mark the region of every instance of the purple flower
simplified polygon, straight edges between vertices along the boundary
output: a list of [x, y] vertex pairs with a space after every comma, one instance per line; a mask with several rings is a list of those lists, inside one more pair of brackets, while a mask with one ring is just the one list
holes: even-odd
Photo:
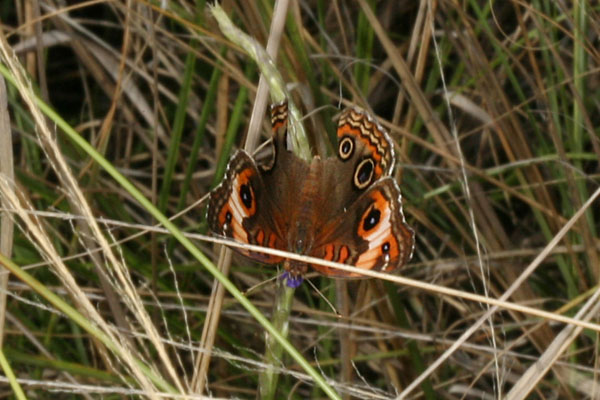
[[301, 276], [291, 277], [287, 270], [282, 274], [281, 279], [287, 280], [286, 281], [286, 285], [290, 288], [291, 288], [295, 289], [299, 287], [303, 281], [303, 277]]

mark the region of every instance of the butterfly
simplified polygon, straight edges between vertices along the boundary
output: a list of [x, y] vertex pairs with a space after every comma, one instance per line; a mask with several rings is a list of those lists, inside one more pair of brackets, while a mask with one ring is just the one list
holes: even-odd
[[[230, 158], [223, 182], [210, 193], [207, 212], [207, 223], [214, 234], [244, 243], [263, 246], [350, 265], [363, 269], [390, 272], [409, 262], [414, 249], [414, 232], [404, 219], [399, 187], [391, 176], [395, 161], [393, 144], [386, 131], [364, 111], [357, 108], [348, 108], [342, 112], [337, 125], [337, 155], [322, 159], [315, 155], [310, 162], [301, 159], [287, 148], [288, 122], [287, 102], [271, 105], [271, 121], [273, 133], [273, 156], [271, 161], [259, 163], [244, 150], [239, 150]], [[277, 256], [241, 249], [239, 253], [266, 264], [283, 263], [287, 277], [286, 284], [291, 287], [299, 286], [310, 265], [305, 263]], [[313, 269], [327, 276], [354, 278], [362, 275], [311, 263]]]

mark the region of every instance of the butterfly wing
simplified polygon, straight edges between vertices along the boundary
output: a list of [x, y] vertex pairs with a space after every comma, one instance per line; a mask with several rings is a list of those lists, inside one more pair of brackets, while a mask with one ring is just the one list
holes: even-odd
[[[209, 227], [215, 234], [234, 239], [238, 242], [264, 246], [276, 249], [284, 249], [284, 243], [282, 239], [281, 228], [275, 221], [282, 221], [277, 215], [277, 210], [265, 191], [261, 172], [252, 158], [244, 150], [238, 150], [229, 162], [225, 176], [221, 184], [212, 191], [210, 195], [207, 213], [207, 219]], [[280, 263], [283, 258], [261, 253], [253, 252], [238, 248], [237, 251], [260, 262], [271, 264]]]
[[[355, 266], [362, 269], [390, 272], [399, 268], [411, 259], [414, 246], [414, 232], [406, 223], [403, 215], [400, 191], [394, 179], [387, 177], [376, 182], [343, 212], [336, 216], [322, 228], [320, 235], [315, 238], [315, 245], [310, 253], [311, 256]], [[325, 275], [337, 277], [360, 277], [361, 275], [319, 265], [311, 264], [314, 269]]]
[[395, 156], [392, 141], [384, 128], [380, 125], [365, 111], [357, 108], [348, 108], [342, 112], [338, 121], [337, 133], [338, 141], [337, 159], [341, 161], [342, 168], [349, 171], [348, 176], [352, 178], [352, 188], [355, 193], [360, 193], [381, 178], [391, 175], [393, 169]]

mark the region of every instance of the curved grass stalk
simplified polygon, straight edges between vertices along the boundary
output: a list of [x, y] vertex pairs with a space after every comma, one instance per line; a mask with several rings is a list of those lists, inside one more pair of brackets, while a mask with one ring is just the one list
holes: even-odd
[[291, 142], [291, 149], [296, 155], [305, 160], [309, 161], [313, 158], [303, 125], [300, 123], [301, 115], [299, 110], [291, 100], [282, 77], [271, 58], [268, 55], [263, 47], [252, 38], [237, 28], [233, 24], [223, 9], [217, 3], [209, 9], [219, 24], [221, 30], [226, 37], [244, 50], [256, 63], [268, 83], [272, 99], [275, 104], [288, 99], [288, 131]]
[[[277, 366], [282, 365], [282, 359], [283, 349], [272, 335], [268, 335], [266, 339], [264, 361], [268, 366], [265, 370], [261, 372], [259, 379], [259, 391], [262, 399], [274, 399], [276, 395], [277, 384], [279, 375]], [[272, 322], [275, 327], [280, 330], [281, 334], [287, 338], [289, 331], [289, 317], [293, 300], [295, 289], [287, 286], [282, 279], [278, 279], [276, 287], [276, 295], [272, 318]]]

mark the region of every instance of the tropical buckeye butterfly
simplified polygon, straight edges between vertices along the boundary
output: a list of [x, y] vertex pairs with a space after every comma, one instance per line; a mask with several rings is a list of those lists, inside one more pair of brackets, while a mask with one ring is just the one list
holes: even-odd
[[[259, 245], [355, 266], [362, 269], [390, 272], [410, 261], [414, 246], [414, 232], [406, 223], [403, 215], [400, 191], [396, 182], [391, 176], [394, 165], [393, 144], [384, 129], [365, 112], [356, 108], [345, 109], [339, 119], [337, 129], [338, 144], [336, 156], [322, 159], [316, 155], [309, 163], [287, 149], [287, 102], [271, 105], [271, 119], [273, 131], [274, 151], [273, 161], [259, 165], [245, 150], [238, 150], [230, 160], [222, 183], [211, 192], [207, 214], [208, 225], [215, 234], [234, 239], [240, 242]], [[298, 287], [308, 269], [308, 264], [299, 261], [245, 250], [238, 250], [243, 254], [265, 264], [283, 263], [288, 277], [287, 286]], [[358, 277], [362, 275], [311, 263], [312, 268], [327, 276], [338, 277]]]

